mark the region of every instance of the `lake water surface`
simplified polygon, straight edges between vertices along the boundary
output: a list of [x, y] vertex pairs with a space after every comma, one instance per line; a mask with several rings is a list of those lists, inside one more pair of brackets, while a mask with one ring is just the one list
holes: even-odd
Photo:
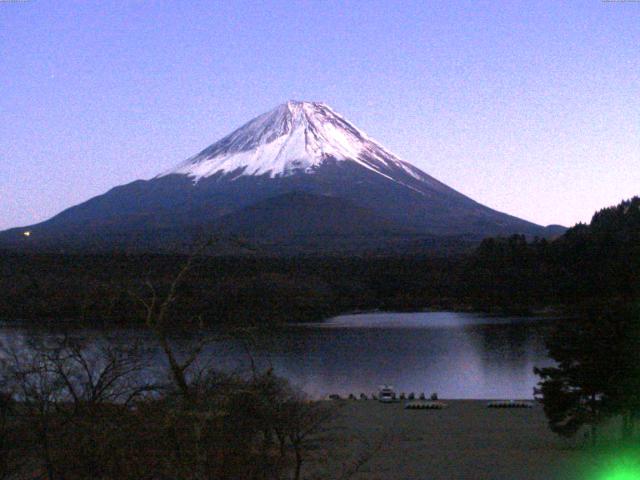
[[[493, 317], [477, 314], [445, 312], [424, 312], [420, 313], [371, 313], [339, 316], [321, 323], [296, 325], [279, 330], [277, 334], [256, 336], [249, 344], [232, 340], [220, 341], [206, 350], [205, 355], [213, 365], [225, 370], [246, 371], [252, 358], [260, 368], [273, 367], [275, 373], [286, 378], [313, 398], [323, 398], [332, 393], [344, 395], [376, 392], [381, 383], [393, 385], [399, 392], [436, 393], [442, 398], [491, 399], [532, 398], [537, 379], [532, 368], [551, 364], [544, 347], [543, 333], [553, 320], [525, 317]], [[117, 331], [117, 338], [125, 343], [135, 337], [153, 343], [145, 332], [124, 329]], [[0, 329], [0, 336], [10, 340], [25, 334], [23, 329], [8, 326]], [[159, 354], [156, 363], [162, 363]]]

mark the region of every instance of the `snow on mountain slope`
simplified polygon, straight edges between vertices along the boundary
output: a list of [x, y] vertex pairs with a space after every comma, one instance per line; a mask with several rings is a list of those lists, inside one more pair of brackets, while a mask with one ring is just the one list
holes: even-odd
[[229, 175], [233, 178], [245, 175], [267, 175], [272, 178], [292, 175], [298, 173], [312, 173], [328, 159], [336, 161], [351, 161], [388, 179], [400, 183], [391, 173], [397, 169], [417, 180], [430, 182], [431, 178], [415, 167], [401, 160], [354, 126], [324, 103], [290, 101], [254, 119], [201, 152], [172, 169], [160, 175], [180, 174], [192, 177], [195, 181], [218, 174]]
[[189, 237], [189, 232], [223, 232], [230, 235], [252, 233], [256, 242], [268, 238], [279, 242], [274, 251], [284, 248], [294, 251], [302, 245], [316, 244], [321, 236], [329, 251], [395, 247], [400, 242], [413, 241], [415, 235], [450, 236], [479, 239], [485, 236], [517, 233], [546, 236], [542, 227], [486, 207], [444, 184], [385, 149], [323, 103], [290, 101], [254, 119], [175, 168], [148, 180], [138, 180], [115, 188], [64, 211], [40, 224], [0, 232], [0, 243], [21, 248], [25, 245], [24, 231], [30, 231], [29, 244], [36, 248], [93, 248], [97, 245], [134, 245], [139, 249], [172, 248], [173, 242]]

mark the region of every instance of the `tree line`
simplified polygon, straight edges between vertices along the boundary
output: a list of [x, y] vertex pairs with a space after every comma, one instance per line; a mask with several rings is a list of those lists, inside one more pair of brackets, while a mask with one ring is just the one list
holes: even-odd
[[553, 304], [574, 308], [597, 301], [606, 302], [617, 301], [628, 303], [640, 297], [640, 198], [636, 197], [616, 206], [604, 209], [596, 213], [589, 224], [578, 224], [553, 241], [538, 239], [530, 241], [519, 235], [506, 238], [493, 238], [485, 239], [470, 258], [466, 271], [475, 278], [470, 279], [474, 297], [479, 301], [504, 305], [510, 302], [517, 304]]
[[[197, 317], [209, 324], [269, 323], [317, 320], [341, 313], [362, 310], [394, 310], [447, 309], [526, 314], [547, 308], [566, 309], [599, 300], [606, 302], [617, 299], [626, 302], [639, 296], [640, 243], [638, 231], [638, 197], [596, 213], [590, 225], [578, 224], [555, 240], [528, 239], [521, 235], [485, 239], [473, 252], [448, 256], [420, 255], [368, 255], [348, 257], [266, 257], [251, 254], [240, 257], [201, 257], [193, 267], [193, 274], [181, 284], [176, 315], [182, 314], [185, 319]], [[145, 314], [135, 296], [144, 294], [145, 283], [150, 281], [160, 289], [169, 287], [173, 274], [188, 258], [181, 255], [125, 254], [21, 254], [13, 252], [0, 252], [0, 317], [33, 321], [71, 319], [100, 323], [140, 323]]]

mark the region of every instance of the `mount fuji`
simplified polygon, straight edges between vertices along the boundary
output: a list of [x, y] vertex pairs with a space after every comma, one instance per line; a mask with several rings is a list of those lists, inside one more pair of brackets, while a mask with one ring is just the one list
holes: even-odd
[[0, 232], [0, 246], [34, 249], [63, 249], [104, 250], [123, 248], [137, 250], [178, 250], [204, 236], [240, 236], [273, 252], [293, 252], [362, 251], [389, 247], [453, 236], [474, 241], [490, 235], [522, 234], [545, 237], [561, 232], [560, 227], [544, 227], [488, 208], [447, 186], [387, 150], [324, 103], [290, 101], [254, 119], [189, 159], [149, 180], [140, 180], [118, 187], [64, 211], [43, 223]]

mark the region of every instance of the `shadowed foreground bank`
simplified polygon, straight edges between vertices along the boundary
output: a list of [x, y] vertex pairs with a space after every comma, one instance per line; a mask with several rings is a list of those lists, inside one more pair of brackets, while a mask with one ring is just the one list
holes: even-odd
[[341, 401], [340, 413], [336, 420], [336, 427], [330, 439], [339, 455], [333, 456], [326, 465], [315, 465], [320, 477], [333, 478], [332, 472], [339, 470], [343, 460], [360, 456], [367, 459], [352, 478], [360, 480], [406, 480], [422, 479], [437, 480], [470, 479], [479, 480], [582, 480], [584, 469], [591, 470], [589, 463], [598, 463], [589, 451], [579, 446], [580, 442], [569, 444], [549, 431], [542, 408], [538, 405], [530, 409], [486, 409], [487, 402], [478, 400], [462, 400], [446, 401], [448, 408], [441, 410], [405, 410], [403, 404], [384, 404], [370, 401]]

